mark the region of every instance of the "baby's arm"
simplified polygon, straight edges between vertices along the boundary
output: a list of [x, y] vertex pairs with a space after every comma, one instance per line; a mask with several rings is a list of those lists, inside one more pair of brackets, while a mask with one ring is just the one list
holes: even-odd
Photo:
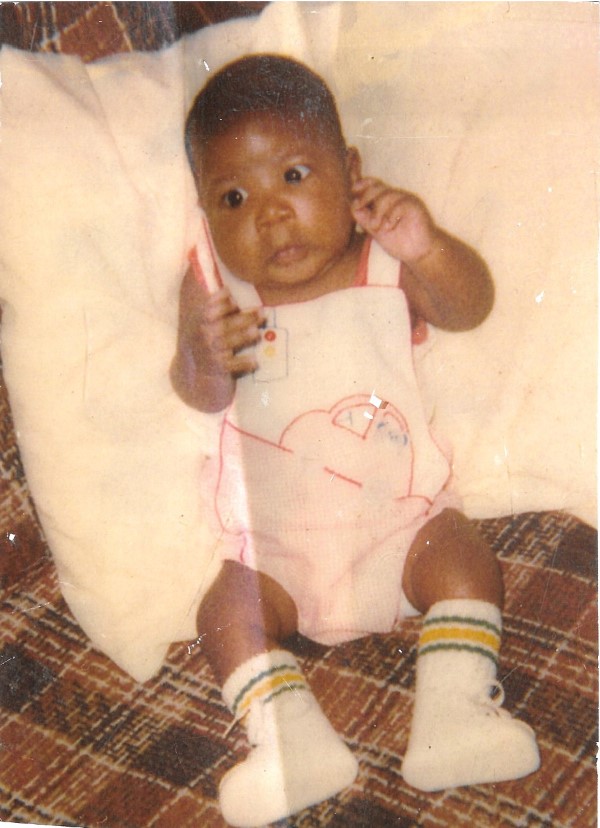
[[245, 348], [257, 342], [259, 338], [259, 326], [264, 320], [260, 308], [241, 312], [226, 287], [212, 294], [199, 284], [190, 266], [183, 280], [180, 295], [179, 322], [177, 348], [171, 367], [170, 375], [173, 386], [185, 403], [204, 412], [218, 412], [227, 407], [233, 398], [236, 377], [255, 370], [257, 366], [254, 357], [248, 353], [239, 353]]
[[368, 234], [374, 237], [389, 254], [403, 262], [402, 284], [413, 313], [440, 328], [454, 331], [467, 330], [480, 324], [490, 312], [494, 297], [493, 283], [486, 264], [473, 249], [435, 225], [425, 205], [415, 195], [393, 188], [378, 180], [369, 178], [359, 180], [353, 187], [353, 212], [356, 220]]

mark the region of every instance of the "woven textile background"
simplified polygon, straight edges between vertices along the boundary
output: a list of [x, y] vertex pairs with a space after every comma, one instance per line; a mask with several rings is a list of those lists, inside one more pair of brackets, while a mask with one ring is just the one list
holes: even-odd
[[[298, 639], [292, 644], [327, 715], [358, 756], [362, 768], [355, 784], [342, 795], [280, 824], [296, 828], [318, 826], [383, 828], [387, 826], [429, 826], [591, 828], [596, 825], [597, 657], [594, 568], [596, 533], [569, 516], [550, 512], [482, 522], [481, 527], [502, 560], [507, 587], [505, 626], [500, 672], [509, 708], [535, 727], [541, 748], [542, 770], [525, 780], [425, 795], [406, 786], [399, 774], [412, 706], [418, 621], [406, 623], [394, 635], [368, 638], [336, 648], [323, 648]], [[51, 562], [43, 554], [5, 594], [1, 609], [0, 758], [0, 820], [105, 828], [224, 826], [216, 802], [217, 784], [224, 771], [245, 755], [245, 737], [239, 728], [226, 735], [231, 720], [200, 649], [191, 644], [173, 646], [160, 675], [144, 686], [138, 685], [90, 647], [61, 598]]]
[[25, 50], [79, 55], [85, 61], [91, 61], [111, 54], [137, 50], [153, 50], [174, 42], [183, 34], [230, 18], [258, 14], [267, 2], [246, 2], [29, 2], [0, 4], [0, 42]]

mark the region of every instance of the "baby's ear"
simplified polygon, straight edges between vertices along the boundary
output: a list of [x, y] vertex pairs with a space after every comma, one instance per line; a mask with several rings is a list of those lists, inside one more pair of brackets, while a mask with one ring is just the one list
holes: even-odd
[[362, 164], [360, 154], [356, 147], [348, 147], [346, 150], [346, 165], [350, 179], [350, 184], [353, 185], [362, 178], [361, 169]]

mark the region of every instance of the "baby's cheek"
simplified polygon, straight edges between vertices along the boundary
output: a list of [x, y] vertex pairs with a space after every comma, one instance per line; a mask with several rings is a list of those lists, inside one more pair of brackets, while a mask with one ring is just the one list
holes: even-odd
[[223, 252], [218, 251], [221, 258], [228, 269], [239, 278], [252, 284], [256, 283], [256, 278], [261, 273], [264, 266], [260, 253], [260, 248], [253, 233], [246, 233], [241, 229], [237, 232], [229, 233], [222, 240]]
[[222, 223], [218, 223], [215, 228], [212, 234], [214, 243], [218, 254], [228, 268], [232, 269], [232, 263], [244, 259], [244, 234], [228, 223], [224, 226]]

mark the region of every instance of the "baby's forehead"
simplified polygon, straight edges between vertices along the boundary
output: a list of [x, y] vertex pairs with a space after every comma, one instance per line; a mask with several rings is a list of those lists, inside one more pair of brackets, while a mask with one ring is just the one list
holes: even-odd
[[212, 138], [215, 139], [236, 131], [240, 133], [250, 130], [256, 134], [270, 134], [274, 131], [281, 135], [282, 140], [287, 140], [292, 143], [294, 139], [310, 143], [318, 140], [323, 135], [324, 127], [323, 123], [313, 116], [308, 116], [301, 110], [257, 110], [257, 111], [234, 114], [232, 113], [223, 118], [223, 129]]
[[258, 112], [244, 114], [228, 120], [227, 126], [205, 141], [203, 155], [217, 156], [224, 162], [234, 147], [236, 155], [245, 153], [251, 156], [267, 146], [274, 152], [273, 160], [300, 152], [319, 152], [336, 148], [339, 143], [334, 135], [324, 129], [324, 125], [314, 118], [306, 118], [302, 112]]

